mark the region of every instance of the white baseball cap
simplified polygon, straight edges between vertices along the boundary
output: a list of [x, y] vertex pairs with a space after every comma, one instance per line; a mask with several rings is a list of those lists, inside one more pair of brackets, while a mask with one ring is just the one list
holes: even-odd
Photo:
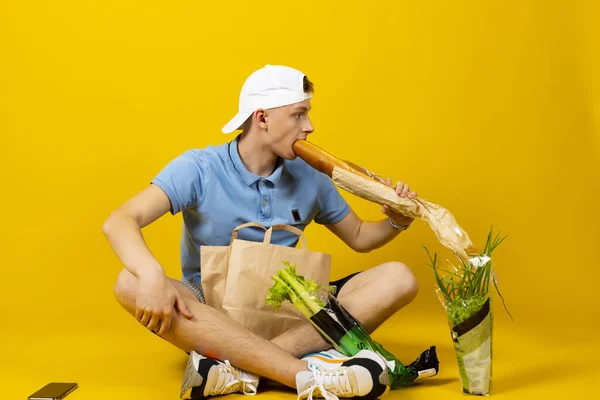
[[238, 112], [222, 129], [222, 133], [230, 133], [241, 128], [244, 122], [258, 109], [270, 109], [300, 102], [311, 98], [312, 94], [304, 92], [304, 78], [305, 74], [295, 69], [285, 66], [280, 66], [266, 65], [266, 66], [252, 73], [246, 80], [242, 87], [239, 99], [239, 108]]

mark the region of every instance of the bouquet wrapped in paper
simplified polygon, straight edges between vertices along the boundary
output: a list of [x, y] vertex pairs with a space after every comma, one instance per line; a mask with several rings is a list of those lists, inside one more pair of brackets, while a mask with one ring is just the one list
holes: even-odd
[[505, 238], [500, 238], [499, 234], [494, 237], [491, 229], [483, 252], [477, 255], [472, 255], [467, 259], [457, 257], [459, 261], [455, 265], [449, 262], [443, 268], [438, 265], [437, 254], [431, 255], [426, 248], [438, 288], [436, 290], [442, 304], [446, 309], [463, 389], [465, 393], [476, 395], [489, 395], [491, 390], [492, 366], [492, 348], [493, 314], [490, 305], [491, 301], [490, 282], [494, 285], [498, 293], [504, 302], [499, 290], [496, 276], [493, 267], [492, 254], [494, 250]]
[[388, 351], [379, 343], [373, 340], [363, 327], [338, 301], [332, 294], [334, 287], [325, 287], [317, 285], [314, 281], [306, 280], [297, 271], [295, 266], [285, 262], [286, 268], [282, 268], [272, 278], [275, 282], [267, 294], [266, 303], [274, 306], [275, 310], [279, 309], [284, 301], [290, 301], [312, 324], [326, 341], [330, 343], [336, 350], [347, 356], [355, 356], [359, 351], [367, 349], [377, 353], [385, 359], [391, 381], [390, 386], [394, 389], [412, 384], [418, 379], [433, 376], [437, 374], [439, 367], [435, 346], [431, 347], [425, 351], [410, 365], [406, 366], [396, 357]]

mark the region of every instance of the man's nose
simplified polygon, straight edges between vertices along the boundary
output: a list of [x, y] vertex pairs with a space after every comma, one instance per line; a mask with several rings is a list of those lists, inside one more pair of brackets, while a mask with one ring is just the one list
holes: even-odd
[[308, 134], [314, 132], [314, 128], [310, 119], [308, 119], [307, 122], [304, 127], [303, 131]]

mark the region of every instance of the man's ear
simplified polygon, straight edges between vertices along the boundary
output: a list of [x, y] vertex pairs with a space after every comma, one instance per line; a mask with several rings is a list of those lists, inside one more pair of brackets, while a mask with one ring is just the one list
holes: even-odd
[[264, 109], [259, 109], [255, 111], [254, 115], [254, 119], [257, 125], [262, 129], [266, 130], [267, 128], [267, 113]]

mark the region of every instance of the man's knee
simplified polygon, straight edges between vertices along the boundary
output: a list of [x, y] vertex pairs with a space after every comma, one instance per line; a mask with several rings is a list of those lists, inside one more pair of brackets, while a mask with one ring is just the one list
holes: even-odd
[[400, 262], [389, 262], [383, 265], [385, 270], [384, 275], [385, 279], [393, 286], [393, 293], [397, 294], [396, 300], [399, 306], [403, 306], [411, 302], [417, 295], [419, 288], [418, 283], [413, 273], [408, 266]]
[[137, 287], [137, 278], [130, 272], [126, 269], [123, 269], [120, 273], [115, 284], [114, 289], [114, 294], [119, 303], [126, 308], [133, 302], [135, 298], [135, 294]]

